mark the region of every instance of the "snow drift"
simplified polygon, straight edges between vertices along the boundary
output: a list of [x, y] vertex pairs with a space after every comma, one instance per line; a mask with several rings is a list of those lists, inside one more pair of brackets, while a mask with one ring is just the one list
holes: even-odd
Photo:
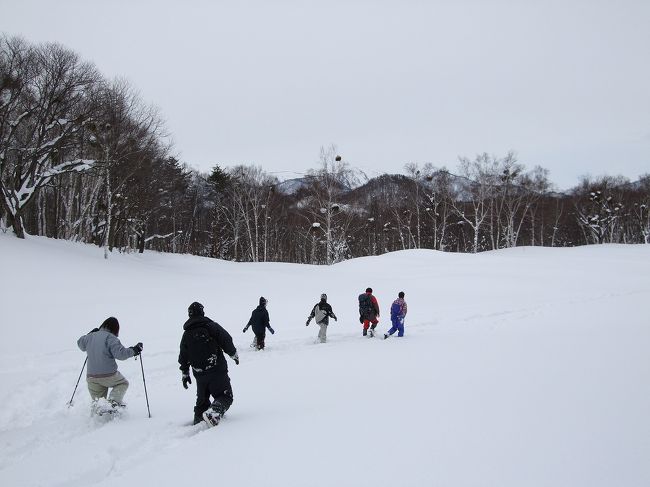
[[[23, 241], [0, 234], [0, 331], [0, 484], [5, 486], [178, 485], [191, 481], [243, 486], [361, 486], [650, 486], [650, 379], [648, 302], [650, 298], [650, 246], [599, 246], [563, 249], [523, 248], [472, 255], [409, 251], [354, 260], [328, 267], [282, 264], [241, 264], [187, 256], [150, 253], [111, 256], [107, 261], [97, 247], [33, 237]], [[241, 355], [241, 366], [228, 362], [236, 401], [218, 428], [190, 427], [195, 392], [182, 388], [176, 359], [187, 307], [194, 299], [204, 303], [206, 314], [232, 333]], [[122, 419], [102, 424], [89, 416], [89, 397], [82, 378], [73, 408], [66, 407], [85, 357], [76, 347], [76, 339], [112, 314], [121, 321], [120, 339], [127, 346], [144, 341], [143, 363], [153, 418], [148, 419], [139, 362], [132, 360], [119, 363], [120, 370], [129, 380], [128, 411]], [[405, 291], [409, 308], [404, 339], [363, 339], [356, 309], [357, 295], [371, 285], [382, 309], [380, 332], [389, 327], [388, 309], [398, 291]], [[252, 336], [241, 332], [260, 296], [266, 296], [275, 335], [268, 335], [266, 351], [256, 352], [247, 347]], [[314, 344], [318, 327], [305, 327], [306, 316], [323, 291], [340, 319], [330, 325], [328, 344]]]

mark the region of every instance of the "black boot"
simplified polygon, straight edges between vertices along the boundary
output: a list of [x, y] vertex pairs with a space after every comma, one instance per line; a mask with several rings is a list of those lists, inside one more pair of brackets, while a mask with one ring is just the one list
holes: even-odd
[[193, 425], [196, 425], [204, 421], [202, 415], [196, 415], [195, 413], [193, 421]]
[[367, 336], [367, 329], [364, 328], [362, 334], [363, 336]]

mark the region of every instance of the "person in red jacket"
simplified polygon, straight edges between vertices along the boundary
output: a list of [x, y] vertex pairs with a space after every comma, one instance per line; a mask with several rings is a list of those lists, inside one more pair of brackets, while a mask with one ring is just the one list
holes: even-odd
[[380, 315], [380, 311], [377, 299], [372, 293], [372, 288], [367, 288], [365, 293], [361, 294], [358, 299], [359, 303], [360, 321], [363, 325], [363, 336], [367, 336], [374, 337], [374, 331], [378, 323], [378, 319]]

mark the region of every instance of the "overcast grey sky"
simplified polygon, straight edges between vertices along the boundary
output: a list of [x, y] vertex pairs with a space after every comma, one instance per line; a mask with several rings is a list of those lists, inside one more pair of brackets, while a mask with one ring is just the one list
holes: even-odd
[[429, 162], [455, 169], [459, 154], [471, 157], [480, 152], [501, 155], [512, 148], [529, 168], [538, 164], [551, 170], [551, 179], [562, 189], [575, 185], [580, 174], [622, 174], [632, 179], [650, 171], [650, 0], [532, 1], [528, 0], [384, 1], [343, 0], [313, 1], [248, 1], [0, 0], [0, 32], [21, 35], [31, 41], [58, 41], [95, 63], [107, 77], [124, 76], [138, 88], [144, 99], [160, 107], [182, 161], [205, 171], [213, 165], [257, 164], [285, 179], [316, 165], [320, 146], [335, 143], [346, 161], [372, 175], [385, 172], [402, 172], [405, 162]]

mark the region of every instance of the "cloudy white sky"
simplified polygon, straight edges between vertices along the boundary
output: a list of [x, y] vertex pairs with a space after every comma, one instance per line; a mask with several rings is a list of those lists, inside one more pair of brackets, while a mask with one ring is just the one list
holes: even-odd
[[408, 0], [248, 1], [0, 0], [0, 32], [23, 35], [28, 41], [59, 41], [95, 63], [107, 77], [124, 76], [138, 88], [143, 98], [161, 109], [181, 160], [205, 171], [214, 165], [257, 164], [285, 179], [316, 165], [320, 146], [335, 143], [346, 161], [370, 174], [402, 172], [405, 162], [429, 163], [454, 169], [459, 155], [472, 157], [480, 151], [500, 155], [512, 149], [527, 166], [541, 165], [551, 170], [551, 178], [561, 189], [574, 185], [582, 174], [622, 174], [632, 179], [650, 171], [650, 0], [481, 1], [477, 0]]

